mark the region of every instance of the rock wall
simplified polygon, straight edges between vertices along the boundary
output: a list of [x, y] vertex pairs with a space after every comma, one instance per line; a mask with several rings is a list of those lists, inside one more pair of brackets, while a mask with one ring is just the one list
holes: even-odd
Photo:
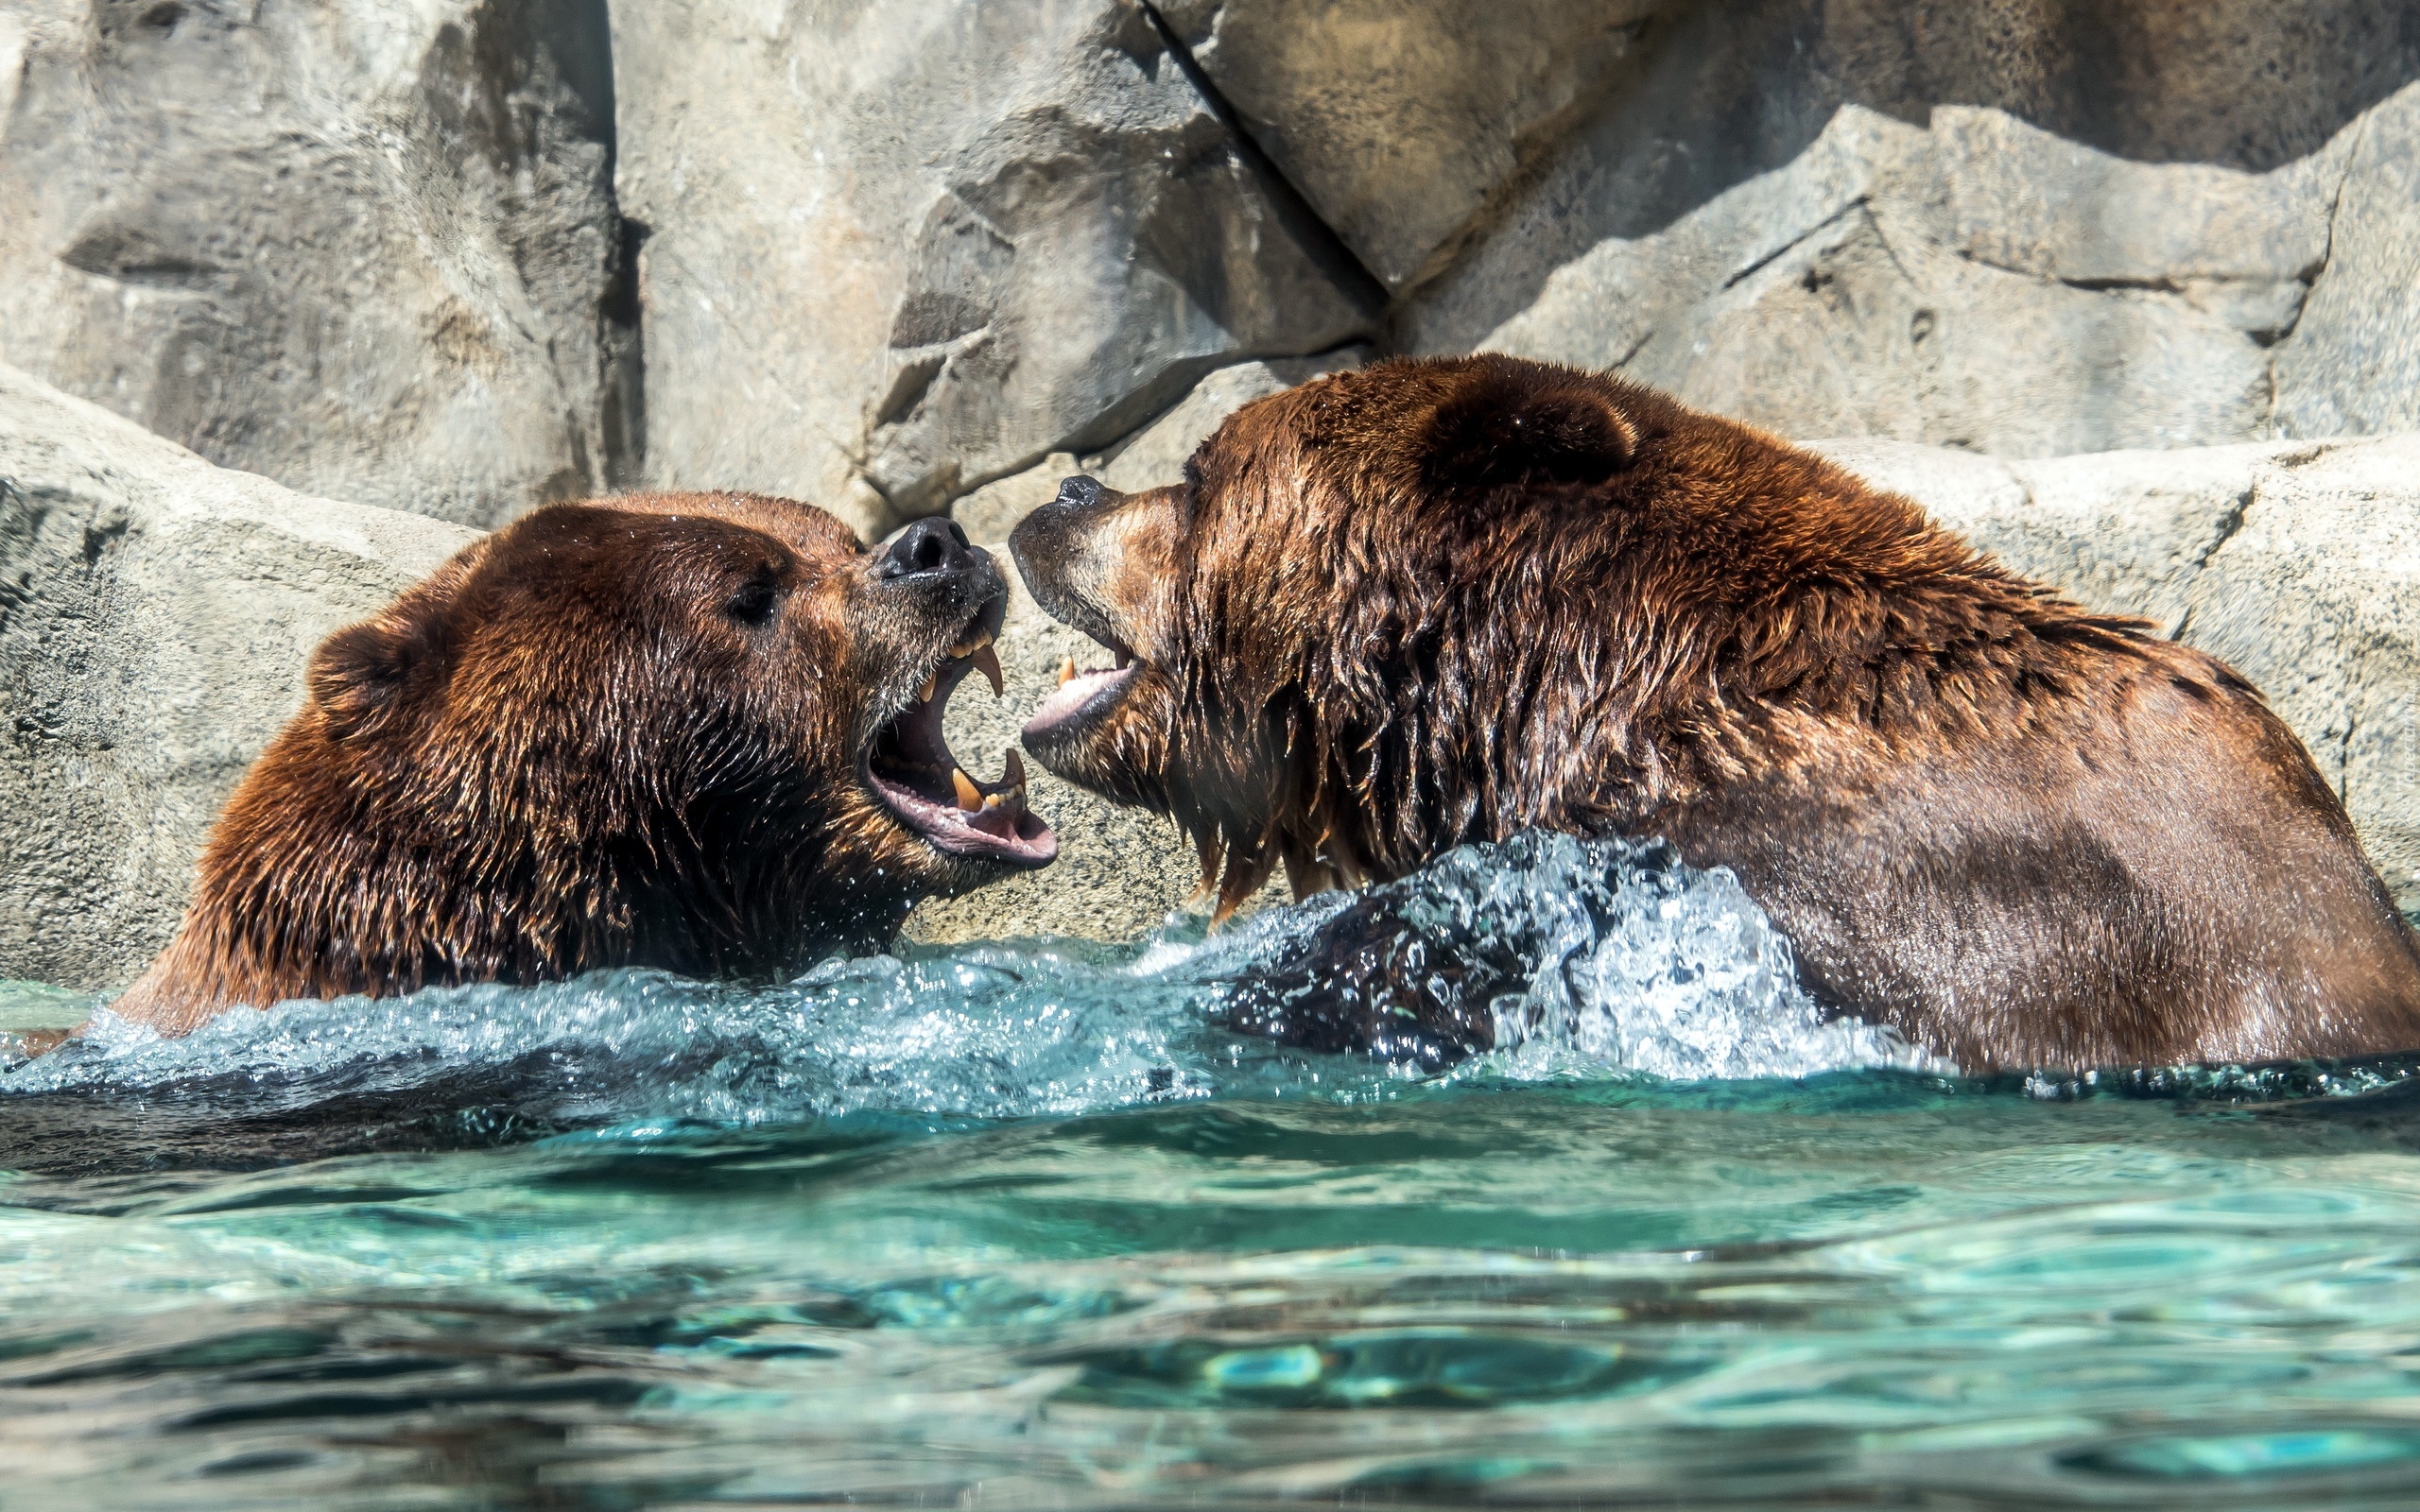
[[0, 975], [89, 988], [124, 985], [173, 934], [209, 824], [237, 779], [300, 702], [302, 672], [316, 644], [337, 627], [367, 616], [476, 535], [422, 516], [303, 496], [252, 474], [224, 470], [108, 412], [0, 367]]
[[643, 255], [651, 476], [669, 485], [753, 487], [816, 500], [874, 535], [1055, 452], [1086, 453], [1115, 440], [1223, 363], [1322, 351], [1365, 331], [1370, 314], [1351, 262], [1216, 114], [1145, 9], [1122, 0], [1016, 0], [980, 5], [700, 3], [616, 8], [622, 202], [650, 229]]
[[639, 483], [761, 488], [822, 503], [872, 536], [962, 499], [979, 524], [1064, 458], [1108, 457], [1210, 373], [1369, 344], [1374, 352], [1507, 350], [1621, 370], [1791, 436], [1876, 435], [2018, 457], [2420, 427], [2420, 9], [2405, 1], [1807, 0], [961, 0], [903, 9], [853, 0], [700, 0], [611, 8], [599, 0], [434, 0], [404, 9], [349, 0], [0, 0], [0, 356], [214, 457], [307, 490], [484, 524], [544, 498]]
[[546, 497], [585, 494], [621, 482], [637, 448], [636, 311], [611, 193], [614, 93], [602, 0], [441, 0], [406, 7], [358, 0], [306, 7], [264, 0], [0, 0], [0, 358], [224, 463], [270, 474], [292, 486], [458, 520], [492, 524]]
[[2398, 430], [2420, 419], [2420, 340], [2414, 340], [2420, 239], [2411, 166], [2420, 146], [2420, 9], [2388, 0], [2332, 0], [2298, 7], [1992, 0], [1969, 6], [1735, 2], [1669, 9], [1651, 23], [1598, 110], [1465, 229], [1461, 255], [1392, 312], [1393, 340], [1409, 351], [1493, 348], [1623, 370], [1709, 407], [1798, 437], [1869, 434], [2014, 455]]

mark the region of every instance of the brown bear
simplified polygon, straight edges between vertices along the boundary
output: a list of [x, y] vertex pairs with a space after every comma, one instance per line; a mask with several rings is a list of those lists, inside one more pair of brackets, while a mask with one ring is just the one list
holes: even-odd
[[919, 897], [957, 892], [1053, 859], [1056, 838], [1026, 804], [1014, 751], [1002, 782], [978, 783], [960, 769], [941, 737], [942, 710], [959, 681], [978, 667], [1000, 688], [994, 639], [1007, 607], [1001, 571], [949, 521], [926, 520], [871, 553], [836, 519], [811, 507], [763, 496], [666, 494], [546, 506], [473, 544], [376, 617], [331, 635], [309, 662], [305, 702], [241, 782], [213, 831], [179, 936], [113, 1008], [122, 1016], [178, 1035], [229, 1006], [493, 981], [526, 985], [607, 967], [648, 966], [694, 976], [766, 976], [792, 971], [826, 953], [887, 941]]
[[1827, 1009], [1884, 1024], [1968, 1069], [2273, 1058], [2420, 1049], [2420, 953], [2296, 737], [2237, 674], [2135, 620], [2091, 612], [1979, 555], [1911, 504], [1777, 439], [1616, 378], [1490, 355], [1383, 363], [1248, 405], [1196, 452], [1182, 484], [1123, 497], [1079, 477], [1013, 531], [1011, 550], [1039, 603], [1116, 652], [1115, 667], [1068, 676], [1023, 731], [1047, 768], [1115, 799], [1166, 811], [1191, 833], [1229, 911], [1282, 863], [1297, 891], [1401, 876], [1449, 847], [1533, 828], [1668, 841], [1690, 865], [1728, 868], [1793, 943], [1804, 984]]

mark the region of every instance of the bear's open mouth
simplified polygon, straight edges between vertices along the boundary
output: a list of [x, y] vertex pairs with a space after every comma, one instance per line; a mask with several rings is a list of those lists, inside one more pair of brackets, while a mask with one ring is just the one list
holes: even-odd
[[1064, 660], [1058, 673], [1058, 687], [1038, 705], [1021, 731], [1028, 740], [1070, 733], [1107, 715], [1143, 663], [1131, 648], [1118, 642], [1092, 638], [1111, 651], [1116, 660], [1112, 668], [1079, 669], [1071, 656]]
[[1054, 859], [1059, 846], [1049, 825], [1028, 808], [1024, 765], [1014, 748], [1008, 750], [1004, 778], [991, 784], [977, 781], [961, 767], [945, 741], [942, 719], [951, 695], [970, 672], [980, 669], [998, 694], [1004, 688], [1001, 668], [993, 642], [1005, 608], [1005, 598], [985, 605], [928, 677], [919, 695], [876, 732], [860, 762], [866, 784], [898, 820], [937, 848], [950, 854], [995, 859], [1019, 868], [1040, 868]]

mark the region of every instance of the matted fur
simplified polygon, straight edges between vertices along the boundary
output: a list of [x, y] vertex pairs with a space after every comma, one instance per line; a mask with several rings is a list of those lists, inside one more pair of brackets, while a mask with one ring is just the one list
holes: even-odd
[[1107, 716], [1028, 736], [1044, 764], [1084, 785], [1168, 812], [1194, 836], [1225, 913], [1284, 864], [1298, 888], [1399, 876], [1449, 846], [1533, 827], [1670, 838], [1693, 864], [1730, 866], [1797, 945], [1805, 980], [1822, 998], [1978, 1066], [2337, 1054], [2420, 1047], [2420, 957], [2307, 753], [2239, 677], [2135, 620], [2093, 613], [1981, 556], [1900, 498], [1770, 437], [1612, 377], [1489, 356], [1384, 364], [1248, 405], [1199, 450], [1179, 488], [1063, 500], [1028, 519], [1012, 543], [1035, 596], [1061, 617], [1132, 648], [1145, 662]]

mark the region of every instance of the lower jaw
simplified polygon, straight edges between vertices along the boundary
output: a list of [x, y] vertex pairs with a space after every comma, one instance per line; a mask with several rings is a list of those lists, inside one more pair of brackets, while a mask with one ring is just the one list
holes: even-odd
[[959, 811], [940, 801], [875, 779], [869, 773], [865, 780], [868, 791], [899, 828], [950, 862], [999, 870], [1036, 869], [1056, 858], [1058, 838], [1046, 822], [1018, 804], [1014, 811], [1001, 813], [983, 821], [987, 827], [978, 829], [974, 820], [954, 817]]
[[1123, 668], [1081, 673], [1068, 678], [1040, 704], [1019, 732], [1024, 741], [1039, 757], [1044, 746], [1081, 739], [1084, 731], [1098, 727], [1114, 710], [1128, 690], [1141, 663], [1134, 663]]

